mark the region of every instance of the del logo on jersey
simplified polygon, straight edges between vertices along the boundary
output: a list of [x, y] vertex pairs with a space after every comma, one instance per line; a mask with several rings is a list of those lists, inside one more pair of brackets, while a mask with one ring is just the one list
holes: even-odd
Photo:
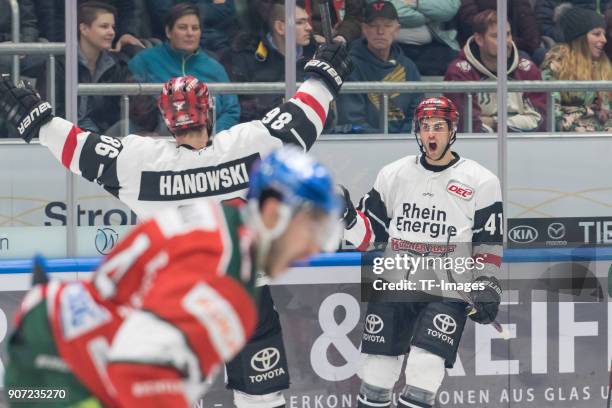
[[465, 184], [462, 183], [456, 180], [450, 180], [447, 185], [447, 191], [451, 194], [468, 201], [471, 200], [474, 194], [474, 189]]

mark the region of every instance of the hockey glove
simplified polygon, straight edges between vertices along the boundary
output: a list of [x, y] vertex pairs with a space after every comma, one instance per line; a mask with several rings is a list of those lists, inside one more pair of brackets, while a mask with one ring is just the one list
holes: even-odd
[[483, 290], [476, 290], [472, 292], [472, 299], [478, 311], [469, 317], [476, 322], [482, 324], [488, 324], [494, 321], [497, 315], [501, 299], [502, 290], [498, 280], [495, 277], [481, 276], [474, 280], [475, 283], [482, 282], [485, 286]]
[[350, 229], [356, 224], [357, 218], [357, 213], [355, 208], [351, 200], [349, 192], [342, 184], [338, 184], [338, 188], [341, 190], [341, 194], [340, 194], [344, 201], [344, 209], [343, 213], [342, 218], [345, 224], [345, 229]]
[[40, 127], [51, 120], [53, 117], [51, 105], [47, 102], [42, 100], [39, 94], [27, 83], [20, 82], [18, 86], [14, 86], [10, 76], [4, 75], [0, 78], [0, 116], [4, 118], [16, 128], [20, 136], [29, 144], [32, 138], [37, 137]]
[[353, 68], [352, 62], [345, 45], [336, 43], [330, 44], [323, 44], [319, 46], [314, 56], [305, 66], [304, 71], [311, 76], [321, 78], [326, 84], [334, 96], [337, 95], [345, 79], [351, 72]]

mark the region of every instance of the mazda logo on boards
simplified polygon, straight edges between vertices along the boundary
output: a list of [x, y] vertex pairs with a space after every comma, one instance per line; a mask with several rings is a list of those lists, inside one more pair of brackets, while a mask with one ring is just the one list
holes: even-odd
[[553, 223], [552, 223], [548, 226], [547, 231], [549, 238], [555, 240], [559, 240], [563, 239], [566, 233], [566, 229], [564, 224], [557, 222]]

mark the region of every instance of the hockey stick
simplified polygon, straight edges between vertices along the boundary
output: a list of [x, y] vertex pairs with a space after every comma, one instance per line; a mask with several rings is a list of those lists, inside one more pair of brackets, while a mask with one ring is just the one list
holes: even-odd
[[[463, 301], [467, 303], [471, 309], [468, 314], [468, 316], [472, 315], [480, 311], [477, 306], [466, 292], [458, 290], [454, 291], [461, 297]], [[512, 337], [495, 318], [490, 324], [499, 332], [503, 339], [507, 340]], [[456, 280], [453, 278], [451, 270], [445, 266], [445, 268], [449, 282], [457, 284]], [[446, 251], [443, 255], [447, 259], [450, 252], [450, 239], [451, 237], [449, 233], [446, 246]]]
[[333, 41], [332, 34], [332, 30], [331, 17], [329, 7], [329, 0], [319, 0], [319, 8], [321, 16], [321, 21], [323, 34], [327, 44], [331, 44]]

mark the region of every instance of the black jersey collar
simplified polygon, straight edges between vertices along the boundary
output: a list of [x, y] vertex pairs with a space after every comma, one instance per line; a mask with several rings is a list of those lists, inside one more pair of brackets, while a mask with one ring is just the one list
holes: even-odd
[[[187, 149], [190, 150], [196, 150], [194, 147], [188, 144], [181, 144], [177, 146], [178, 148], [182, 147]], [[212, 145], [212, 141], [210, 138], [207, 142], [206, 146], [203, 149], [210, 147]]]
[[460, 158], [459, 154], [455, 152], [451, 152], [454, 157], [448, 164], [444, 165], [432, 165], [427, 162], [423, 153], [420, 157], [420, 162], [423, 167], [427, 170], [435, 172], [439, 172], [443, 171], [452, 166], [458, 162]]

